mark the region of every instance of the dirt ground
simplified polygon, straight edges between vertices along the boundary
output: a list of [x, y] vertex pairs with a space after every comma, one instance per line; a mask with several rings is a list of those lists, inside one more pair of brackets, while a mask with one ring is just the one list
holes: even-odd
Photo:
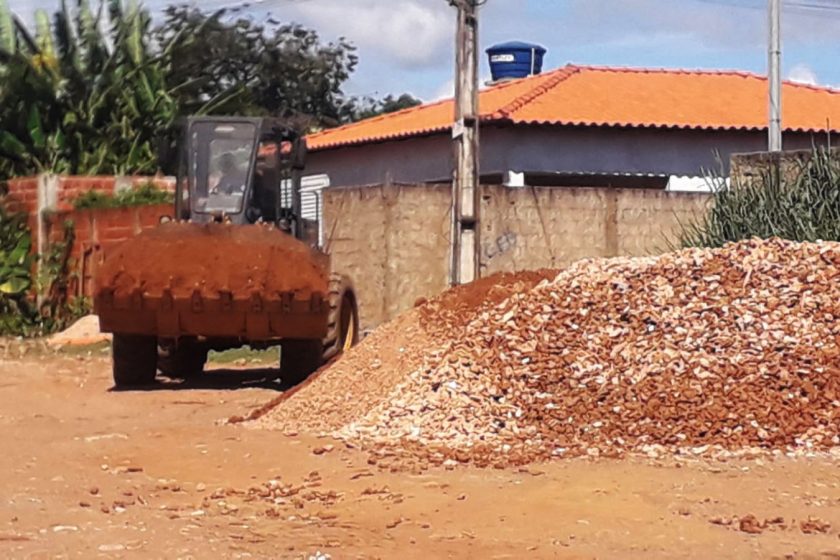
[[[225, 424], [223, 419], [246, 412], [277, 395], [279, 388], [265, 379], [272, 371], [214, 371], [193, 385], [165, 385], [142, 391], [112, 392], [108, 357], [97, 353], [93, 357], [44, 355], [3, 358], [0, 373], [0, 558], [310, 558], [320, 551], [322, 558], [789, 558], [840, 559], [840, 471], [837, 458], [757, 460], [724, 463], [566, 460], [514, 470], [438, 469], [419, 474], [382, 472], [365, 455], [339, 442]], [[731, 525], [720, 524], [750, 514], [759, 520], [783, 518], [757, 534], [740, 531], [738, 519]]]

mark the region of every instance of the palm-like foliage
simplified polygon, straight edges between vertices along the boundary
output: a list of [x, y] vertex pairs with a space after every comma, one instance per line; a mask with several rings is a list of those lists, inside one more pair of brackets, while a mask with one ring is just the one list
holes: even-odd
[[9, 213], [0, 206], [0, 335], [12, 332], [19, 333], [32, 323], [34, 311], [27, 298], [28, 292], [32, 285], [31, 274], [33, 263], [33, 256], [30, 251], [31, 239], [25, 215]]
[[341, 90], [358, 62], [353, 45], [343, 39], [323, 44], [317, 33], [295, 24], [285, 24], [268, 16], [265, 25], [244, 18], [231, 19], [237, 9], [220, 9], [207, 13], [188, 5], [167, 7], [161, 26], [152, 30], [150, 15], [133, 0], [55, 0], [59, 7], [51, 19], [44, 11], [37, 11], [31, 31], [9, 11], [6, 0], [0, 0], [0, 178], [46, 171], [77, 174], [146, 173], [155, 171], [158, 142], [171, 142], [177, 116], [189, 114], [264, 114], [285, 118], [289, 125], [306, 131], [358, 119], [416, 102], [408, 96], [375, 101], [350, 98]]
[[177, 115], [177, 105], [164, 82], [166, 53], [154, 53], [149, 45], [150, 16], [132, 1], [126, 6], [119, 0], [109, 0], [106, 6], [99, 4], [94, 12], [86, 0], [79, 0], [72, 11], [63, 0], [51, 23], [44, 11], [36, 11], [34, 36], [8, 9], [4, 0], [0, 0], [0, 175], [26, 174], [41, 171], [94, 174], [101, 173], [152, 172], [156, 169], [155, 142], [157, 137], [172, 126]]

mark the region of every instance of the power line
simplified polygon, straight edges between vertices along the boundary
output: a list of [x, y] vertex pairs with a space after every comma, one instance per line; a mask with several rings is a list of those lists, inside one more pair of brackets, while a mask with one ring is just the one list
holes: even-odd
[[272, 4], [278, 4], [282, 3], [289, 4], [301, 4], [311, 2], [314, 0], [247, 0], [239, 2], [230, 2], [230, 0], [219, 0], [199, 3], [197, 0], [192, 0], [191, 5], [206, 11], [216, 11], [222, 9], [233, 11], [240, 11], [252, 9], [266, 8], [270, 8]]
[[[782, 3], [782, 9], [787, 11], [810, 12], [840, 13], [840, 2], [828, 2], [828, 0], [822, 3], [810, 0], [791, 0]], [[693, 0], [696, 2], [731, 7], [754, 10], [765, 10], [764, 5], [750, 3], [748, 4], [734, 0]]]
[[786, 5], [809, 8], [821, 9], [840, 10], [840, 2], [836, 1], [824, 0], [821, 2], [816, 2], [812, 0], [791, 0], [786, 2], [782, 2], [783, 6]]

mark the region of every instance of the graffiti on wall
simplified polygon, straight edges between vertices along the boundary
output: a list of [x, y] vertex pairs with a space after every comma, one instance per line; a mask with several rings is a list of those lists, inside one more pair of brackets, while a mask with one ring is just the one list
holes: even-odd
[[491, 243], [485, 246], [484, 251], [484, 256], [487, 262], [508, 252], [517, 246], [517, 234], [508, 231], [500, 235]]

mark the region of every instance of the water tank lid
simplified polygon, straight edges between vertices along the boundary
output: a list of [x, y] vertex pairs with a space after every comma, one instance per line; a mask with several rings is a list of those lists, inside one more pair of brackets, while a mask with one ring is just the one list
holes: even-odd
[[540, 45], [536, 44], [519, 41], [511, 41], [505, 43], [497, 44], [490, 47], [485, 51], [489, 54], [493, 54], [499, 52], [514, 50], [534, 50], [540, 54], [544, 54], [547, 52], [545, 48]]

